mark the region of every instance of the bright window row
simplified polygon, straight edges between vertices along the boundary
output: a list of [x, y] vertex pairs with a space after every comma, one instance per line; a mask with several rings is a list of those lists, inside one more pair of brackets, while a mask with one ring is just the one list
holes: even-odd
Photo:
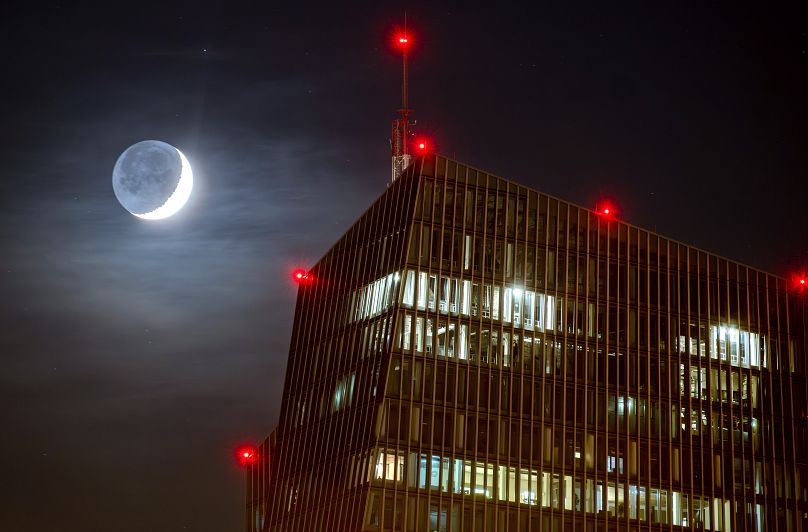
[[[527, 330], [546, 331], [564, 331], [569, 314], [575, 316], [575, 312], [569, 313], [567, 307], [575, 304], [563, 298], [514, 286], [480, 283], [409, 270], [406, 270], [402, 306], [421, 310], [436, 311], [441, 314], [489, 318]], [[738, 367], [768, 367], [768, 344], [764, 336], [727, 325], [712, 325], [709, 329], [710, 358]], [[582, 309], [578, 309], [579, 321], [586, 321], [568, 330], [591, 337], [600, 336], [596, 329], [596, 306], [589, 301], [586, 305], [586, 320]], [[707, 357], [707, 340], [679, 336], [679, 350], [695, 356]], [[636, 314], [631, 313], [631, 330], [636, 331]], [[631, 334], [632, 346], [635, 334]]]
[[[710, 358], [724, 362], [728, 361], [732, 366], [749, 368], [768, 367], [768, 346], [765, 336], [742, 330], [732, 326], [720, 325], [712, 325], [709, 329]], [[707, 357], [707, 342], [705, 338], [699, 339], [680, 335], [678, 339], [679, 351], [694, 356]]]
[[731, 531], [730, 501], [726, 500], [631, 484], [594, 479], [581, 479], [568, 475], [421, 453], [408, 453], [383, 450], [377, 453], [372, 479], [374, 483], [390, 482], [416, 489], [429, 490], [522, 505], [624, 517], [654, 524], [669, 524], [685, 527], [695, 527], [707, 530]]
[[376, 316], [386, 311], [392, 304], [397, 296], [397, 288], [400, 277], [399, 273], [395, 272], [376, 280], [371, 283], [353, 291], [350, 296], [348, 306], [348, 321], [353, 322]]
[[[545, 331], [563, 331], [569, 314], [567, 306], [575, 305], [575, 301], [567, 302], [562, 298], [513, 286], [503, 286], [456, 279], [407, 269], [404, 274], [405, 279], [401, 302], [403, 307], [455, 316], [476, 317], [498, 321], [526, 330]], [[701, 338], [683, 335], [678, 336], [678, 348], [680, 352], [702, 357], [709, 357], [737, 367], [751, 368], [768, 367], [768, 343], [765, 336], [728, 325], [710, 325], [708, 334], [703, 329]], [[349, 300], [348, 321], [357, 321], [377, 316], [389, 309], [397, 296], [400, 274], [396, 271], [354, 291]], [[404, 324], [404, 337], [408, 339], [414, 325], [417, 352], [432, 352], [430, 340], [434, 334], [452, 344], [442, 349], [455, 351], [452, 355], [465, 360], [470, 354], [468, 345], [469, 333], [467, 325], [448, 324], [433, 332], [430, 321], [419, 317], [414, 324], [409, 317]], [[596, 306], [591, 302], [586, 304], [585, 320], [582, 307], [579, 314], [578, 333], [591, 337], [602, 336], [596, 330]], [[636, 330], [636, 313], [631, 316], [631, 330]], [[453, 346], [458, 335], [459, 341], [456, 351]], [[418, 347], [427, 339], [426, 348]]]
[[[396, 339], [395, 348], [408, 352], [435, 354], [440, 357], [456, 358], [474, 363], [509, 366], [520, 363], [520, 358], [523, 353], [529, 363], [533, 351], [542, 349], [541, 339], [526, 336], [520, 341], [519, 335], [466, 324], [441, 321], [435, 323], [431, 318], [417, 317], [410, 314], [404, 314]], [[554, 347], [553, 351], [561, 352], [561, 342], [548, 340], [545, 344]], [[550, 364], [553, 358], [548, 358]]]
[[[528, 330], [550, 331], [563, 328], [564, 313], [563, 304], [554, 296], [517, 287], [482, 283], [456, 279], [443, 276], [438, 279], [438, 275], [406, 270], [402, 303], [404, 307], [438, 312], [444, 314], [478, 317], [485, 319], [500, 320]], [[594, 304], [590, 304], [590, 312], [594, 318]], [[588, 335], [592, 336], [594, 332], [590, 331]]]

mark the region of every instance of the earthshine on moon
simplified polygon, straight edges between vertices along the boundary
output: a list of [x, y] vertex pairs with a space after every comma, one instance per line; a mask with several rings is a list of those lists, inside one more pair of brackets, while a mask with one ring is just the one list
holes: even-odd
[[121, 154], [114, 167], [112, 178], [114, 192], [121, 205], [137, 217], [149, 220], [157, 220], [167, 218], [175, 214], [185, 205], [191, 194], [193, 187], [193, 172], [187, 159], [180, 150], [164, 142], [153, 140], [147, 140], [132, 145]]

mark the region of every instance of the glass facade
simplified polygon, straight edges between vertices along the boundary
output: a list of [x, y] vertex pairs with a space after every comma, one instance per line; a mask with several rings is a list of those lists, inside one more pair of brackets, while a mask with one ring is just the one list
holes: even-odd
[[320, 530], [485, 531], [685, 529], [787, 531], [808, 529], [808, 459], [798, 451], [806, 447], [805, 304], [782, 279], [565, 202], [439, 156], [418, 158], [314, 267], [299, 292], [267, 509], [269, 530]]
[[247, 484], [246, 495], [246, 532], [260, 532], [265, 529], [266, 519], [266, 506], [268, 498], [270, 482], [270, 458], [274, 455], [277, 429], [275, 430], [258, 446], [256, 459], [247, 466], [246, 477]]

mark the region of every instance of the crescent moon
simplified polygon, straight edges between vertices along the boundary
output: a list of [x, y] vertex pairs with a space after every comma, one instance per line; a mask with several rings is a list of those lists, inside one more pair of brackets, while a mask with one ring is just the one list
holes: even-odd
[[187, 202], [191, 194], [193, 187], [193, 172], [188, 160], [180, 150], [175, 148], [181, 160], [182, 165], [180, 178], [175, 189], [163, 205], [147, 213], [135, 214], [139, 218], [150, 220], [157, 220], [167, 218], [178, 212]]

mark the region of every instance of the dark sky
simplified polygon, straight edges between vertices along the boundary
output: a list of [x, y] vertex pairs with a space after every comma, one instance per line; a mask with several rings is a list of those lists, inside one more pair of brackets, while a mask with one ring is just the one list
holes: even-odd
[[[313, 263], [384, 189], [389, 177], [389, 126], [399, 99], [399, 63], [388, 44], [403, 5], [255, 1], [194, 2], [26, 3], [26, 11], [4, 7], [1, 30], [0, 231], [0, 529], [18, 531], [215, 531], [243, 529], [244, 484], [231, 455], [236, 443], [261, 440], [277, 421], [295, 297], [289, 269]], [[411, 101], [421, 128], [444, 154], [588, 207], [605, 195], [615, 198], [625, 219], [732, 258], [785, 275], [806, 263], [808, 244], [808, 15], [799, 4], [756, 3], [754, 7], [703, 2], [664, 8], [562, 2], [538, 5], [531, 11], [498, 3], [448, 5], [431, 2], [407, 7], [414, 40]], [[159, 139], [177, 146], [189, 157], [198, 181], [190, 202], [176, 217], [147, 223], [128, 214], [113, 197], [110, 171], [124, 148], [143, 139]]]

